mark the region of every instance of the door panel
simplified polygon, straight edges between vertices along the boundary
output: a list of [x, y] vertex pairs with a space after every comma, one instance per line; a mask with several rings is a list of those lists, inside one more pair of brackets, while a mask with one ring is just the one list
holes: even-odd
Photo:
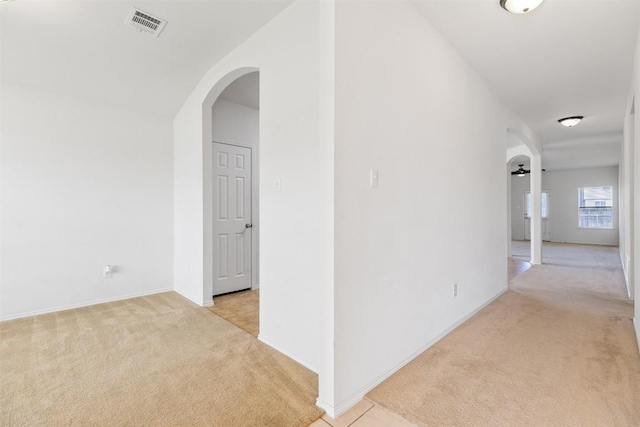
[[[551, 222], [549, 214], [550, 210], [550, 194], [549, 190], [543, 190], [541, 194], [541, 207], [542, 211], [541, 232], [542, 241], [551, 241]], [[525, 208], [524, 231], [524, 236], [525, 240], [531, 240], [531, 225], [530, 221], [531, 209], [531, 193], [527, 190], [525, 193]]]
[[251, 288], [251, 258], [252, 246], [251, 203], [251, 149], [247, 148], [218, 143], [213, 143], [214, 153], [214, 174], [213, 199], [215, 205], [213, 211], [217, 213], [214, 222], [214, 253], [213, 265], [214, 273], [213, 293], [216, 295]]

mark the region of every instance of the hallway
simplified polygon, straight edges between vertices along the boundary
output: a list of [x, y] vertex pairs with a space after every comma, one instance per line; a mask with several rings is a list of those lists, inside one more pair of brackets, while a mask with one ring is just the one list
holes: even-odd
[[378, 406], [395, 413], [418, 425], [497, 426], [531, 426], [640, 425], [640, 359], [632, 325], [633, 305], [627, 298], [617, 247], [545, 243], [543, 251], [545, 264], [534, 267], [513, 279], [507, 292], [471, 319], [414, 360], [368, 394], [366, 398]]

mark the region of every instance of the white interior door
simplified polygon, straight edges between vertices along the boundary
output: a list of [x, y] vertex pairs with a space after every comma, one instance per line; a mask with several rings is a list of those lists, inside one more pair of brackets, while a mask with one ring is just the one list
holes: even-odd
[[252, 251], [251, 192], [252, 174], [251, 161], [251, 149], [249, 148], [217, 143], [213, 143], [214, 181], [213, 185], [214, 193], [214, 258], [213, 262], [214, 272], [213, 294], [217, 295], [251, 288], [252, 263], [251, 256]]
[[[541, 229], [542, 241], [551, 241], [551, 222], [549, 217], [550, 207], [550, 195], [549, 190], [543, 190], [541, 196], [541, 208], [542, 214]], [[525, 208], [524, 231], [525, 240], [531, 240], [531, 224], [530, 222], [532, 209], [531, 206], [531, 195], [530, 191], [525, 191]]]

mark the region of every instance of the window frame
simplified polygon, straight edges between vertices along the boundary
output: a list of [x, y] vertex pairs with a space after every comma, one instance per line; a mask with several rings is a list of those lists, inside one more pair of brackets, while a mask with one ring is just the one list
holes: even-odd
[[[615, 219], [614, 204], [614, 185], [601, 185], [599, 186], [590, 186], [578, 187], [577, 198], [578, 196], [577, 205], [577, 228], [587, 230], [617, 230], [614, 223]], [[581, 209], [585, 208], [610, 208], [611, 212], [611, 227], [589, 227], [581, 225]], [[584, 197], [581, 197], [581, 193], [583, 193], [584, 189], [597, 189], [600, 188], [611, 188], [611, 206], [595, 206], [591, 207], [587, 206], [581, 206], [581, 200]]]

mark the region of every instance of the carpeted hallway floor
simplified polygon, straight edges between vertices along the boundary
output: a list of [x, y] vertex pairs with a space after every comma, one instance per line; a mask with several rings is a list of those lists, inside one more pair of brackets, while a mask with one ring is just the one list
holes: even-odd
[[509, 291], [368, 394], [366, 398], [378, 406], [400, 415], [417, 426], [640, 426], [640, 358], [632, 324], [633, 304], [627, 299], [617, 247], [545, 244], [543, 252], [544, 265], [536, 266], [511, 280]]
[[306, 426], [324, 413], [314, 405], [317, 394], [317, 375], [260, 342], [250, 335], [203, 308], [198, 307], [174, 292], [132, 299], [0, 323], [0, 426], [184, 426]]

